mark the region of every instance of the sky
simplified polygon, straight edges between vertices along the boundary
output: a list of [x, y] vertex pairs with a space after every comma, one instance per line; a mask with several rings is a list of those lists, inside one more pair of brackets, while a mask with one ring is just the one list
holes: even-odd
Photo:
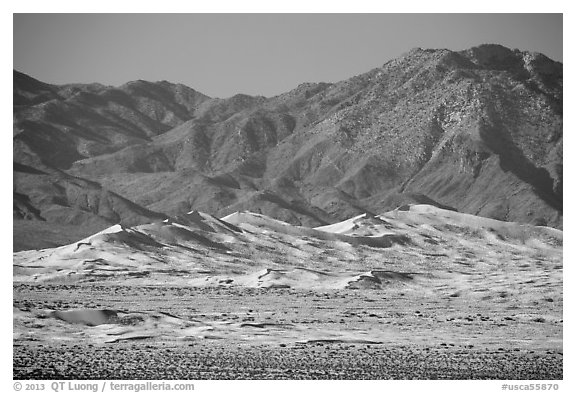
[[116, 86], [137, 79], [153, 81], [166, 80], [187, 85], [212, 97], [229, 97], [238, 93], [271, 96], [286, 92], [304, 82], [336, 82], [370, 70], [416, 47], [461, 50], [485, 43], [497, 43], [512, 48], [540, 52], [557, 61], [563, 61], [562, 42], [563, 14], [371, 14], [13, 14], [13, 67], [42, 81], [55, 84], [96, 82]]

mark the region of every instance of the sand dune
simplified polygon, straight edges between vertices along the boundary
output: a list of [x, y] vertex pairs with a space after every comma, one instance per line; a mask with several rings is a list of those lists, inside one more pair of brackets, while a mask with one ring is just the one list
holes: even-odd
[[70, 323], [76, 323], [91, 326], [96, 326], [111, 323], [118, 317], [116, 311], [112, 310], [79, 309], [78, 310], [53, 311], [48, 314], [54, 318]]
[[[126, 309], [124, 296], [107, 308], [80, 303], [71, 308], [47, 308], [40, 303], [33, 309], [19, 306], [14, 313], [14, 337], [19, 340], [82, 340], [98, 343], [115, 343], [137, 340], [159, 341], [219, 340], [255, 343], [367, 344], [403, 340], [412, 341], [416, 329], [418, 337], [440, 341], [454, 334], [453, 328], [474, 322], [477, 317], [469, 314], [471, 307], [484, 307], [503, 322], [493, 322], [498, 329], [511, 319], [529, 334], [556, 335], [562, 322], [562, 232], [549, 228], [496, 221], [423, 205], [411, 205], [376, 216], [361, 215], [337, 224], [316, 228], [298, 227], [254, 213], [237, 213], [220, 219], [197, 212], [159, 222], [131, 227], [115, 226], [75, 243], [58, 248], [14, 253], [14, 282], [53, 287], [74, 285], [78, 289], [86, 285], [114, 291], [129, 286], [135, 293], [146, 288], [196, 288], [200, 290], [240, 291], [247, 301], [259, 290], [267, 300], [277, 291], [287, 291], [291, 300], [303, 294], [305, 300], [328, 293], [324, 299], [347, 297], [339, 293], [375, 293], [371, 300], [399, 322], [380, 326], [379, 310], [367, 311], [368, 301], [342, 303], [337, 309], [355, 304], [356, 314], [344, 313], [337, 322], [332, 313], [311, 321], [300, 316], [301, 304], [294, 308], [291, 319], [249, 314], [240, 320], [237, 307], [225, 315], [191, 314], [184, 308], [181, 315], [165, 313], [164, 303], [181, 297], [164, 298], [150, 309]], [[410, 317], [396, 307], [400, 298], [425, 311]], [[347, 327], [355, 314], [364, 324], [357, 327]], [[429, 302], [438, 303], [424, 320], [426, 306]], [[147, 293], [135, 299], [133, 306], [149, 299]], [[196, 300], [182, 298], [189, 307], [197, 307]], [[225, 295], [214, 307], [231, 301]], [[464, 341], [470, 331], [465, 329], [458, 340]], [[454, 326], [437, 325], [446, 321], [454, 321]], [[244, 299], [234, 298], [233, 304], [241, 304]], [[429, 333], [433, 327], [436, 335], [432, 338]], [[324, 315], [317, 308], [313, 315]], [[492, 321], [483, 317], [478, 322]]]
[[[550, 228], [499, 221], [446, 210], [427, 205], [410, 205], [376, 216], [360, 215], [340, 223], [316, 228], [299, 227], [255, 213], [239, 212], [220, 219], [195, 211], [165, 221], [131, 227], [113, 226], [78, 242], [53, 249], [14, 253], [14, 281], [55, 282], [91, 282], [98, 281], [140, 284], [173, 284], [205, 286], [239, 286], [263, 288], [285, 287], [318, 289], [381, 288], [393, 285], [419, 285], [428, 290], [430, 283], [457, 291], [474, 291], [474, 287], [489, 285], [490, 280], [506, 279], [520, 271], [527, 275], [535, 274], [532, 260], [553, 270], [548, 278], [561, 280], [562, 258], [562, 231]], [[486, 275], [483, 282], [470, 282], [478, 274]]]
[[[16, 309], [14, 323], [17, 331], [23, 332], [25, 326], [36, 323], [36, 329], [20, 334], [19, 339], [49, 340], [49, 339], [67, 342], [74, 342], [80, 332], [85, 339], [95, 343], [114, 343], [125, 341], [148, 339], [159, 339], [175, 342], [183, 342], [200, 339], [222, 339], [231, 338], [235, 340], [268, 343], [289, 341], [296, 342], [303, 337], [309, 337], [311, 341], [353, 342], [382, 340], [384, 335], [376, 329], [366, 332], [362, 332], [358, 335], [332, 329], [316, 329], [305, 324], [266, 322], [241, 322], [229, 319], [213, 319], [206, 316], [200, 317], [179, 316], [159, 311], [124, 311], [105, 309], [77, 309], [60, 311], [40, 310], [23, 310]], [[38, 316], [42, 316], [41, 322], [38, 326]]]
[[[222, 347], [225, 353], [235, 346], [307, 348], [304, 352], [316, 359], [315, 347], [345, 346], [349, 349], [405, 345], [427, 354], [430, 347], [468, 350], [475, 346], [494, 352], [503, 348], [526, 351], [522, 363], [535, 364], [530, 351], [562, 350], [563, 290], [562, 232], [550, 228], [502, 222], [421, 205], [411, 205], [376, 216], [361, 215], [337, 224], [315, 228], [298, 227], [257, 214], [242, 212], [219, 219], [197, 212], [159, 222], [131, 227], [115, 226], [75, 243], [58, 248], [15, 253], [13, 267], [15, 285], [14, 340], [28, 349], [29, 344], [56, 345], [137, 345], [134, 340], [161, 348]], [[558, 370], [559, 355], [554, 355], [554, 370]]]

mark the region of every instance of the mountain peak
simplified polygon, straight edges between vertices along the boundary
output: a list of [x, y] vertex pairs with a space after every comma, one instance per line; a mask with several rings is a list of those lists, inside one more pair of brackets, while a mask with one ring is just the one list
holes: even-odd
[[[37, 91], [23, 91], [15, 77], [14, 93], [30, 106], [15, 107], [14, 161], [31, 167], [39, 162], [97, 182], [149, 210], [174, 216], [198, 209], [219, 217], [245, 209], [297, 225], [321, 226], [369, 212], [373, 214], [417, 201], [497, 219], [562, 226], [562, 65], [539, 55], [490, 44], [459, 51], [417, 48], [379, 68], [337, 83], [304, 83], [287, 93], [269, 98], [240, 94], [224, 99], [211, 99], [169, 82], [136, 81], [119, 88], [105, 87], [62, 98], [62, 86], [41, 85]], [[54, 194], [47, 197], [35, 189], [39, 176], [15, 171], [15, 190], [40, 217], [58, 220], [63, 204], [80, 204], [57, 187], [43, 187]], [[38, 100], [57, 98], [48, 105], [33, 105]]]

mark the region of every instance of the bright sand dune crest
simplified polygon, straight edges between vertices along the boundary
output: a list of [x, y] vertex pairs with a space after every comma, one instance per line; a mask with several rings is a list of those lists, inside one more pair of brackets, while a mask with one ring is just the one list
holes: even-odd
[[422, 286], [422, 291], [436, 287], [446, 290], [474, 292], [476, 286], [502, 286], [530, 279], [547, 271], [541, 279], [561, 282], [562, 262], [562, 232], [551, 228], [504, 222], [441, 209], [426, 205], [411, 205], [377, 216], [361, 215], [339, 223], [314, 229], [295, 226], [254, 213], [235, 213], [220, 220], [209, 215], [197, 212], [165, 221], [131, 227], [115, 226], [73, 244], [53, 249], [20, 252], [14, 255], [14, 281], [51, 282], [93, 282], [98, 281], [146, 284], [216, 285], [258, 287], [285, 287], [319, 289], [369, 288]]

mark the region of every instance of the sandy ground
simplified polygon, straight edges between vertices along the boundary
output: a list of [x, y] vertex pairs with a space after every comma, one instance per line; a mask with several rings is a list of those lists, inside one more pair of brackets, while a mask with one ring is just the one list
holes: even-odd
[[390, 346], [326, 344], [290, 345], [286, 347], [268, 346], [225, 346], [221, 344], [190, 344], [186, 347], [163, 346], [143, 343], [118, 345], [112, 348], [100, 346], [90, 347], [83, 346], [31, 347], [16, 347], [15, 354], [14, 379], [152, 379], [157, 380], [176, 379], [195, 380], [250, 379], [394, 379], [447, 379], [550, 380], [562, 379], [562, 355], [554, 352], [534, 353], [513, 350], [491, 351], [408, 346]]
[[14, 253], [14, 376], [22, 378], [54, 377], [63, 378], [134, 377], [193, 378], [417, 378], [562, 379], [563, 340], [563, 233], [557, 229], [503, 222], [415, 204], [378, 216], [362, 216], [317, 229], [297, 227], [253, 213], [236, 213], [221, 220], [196, 211], [164, 222], [125, 228], [117, 225], [66, 247]]
[[[491, 304], [470, 303], [458, 298], [443, 299], [407, 296], [388, 297], [383, 291], [327, 291], [318, 293], [288, 289], [145, 287], [70, 285], [26, 285], [14, 286], [15, 330], [14, 351], [14, 379], [27, 379], [297, 379], [562, 379], [562, 319], [538, 319], [538, 308], [495, 307]], [[117, 310], [119, 322], [94, 326], [68, 322], [54, 317], [34, 318], [27, 315], [53, 309], [64, 310]], [[562, 305], [551, 303], [549, 315], [558, 313]]]

